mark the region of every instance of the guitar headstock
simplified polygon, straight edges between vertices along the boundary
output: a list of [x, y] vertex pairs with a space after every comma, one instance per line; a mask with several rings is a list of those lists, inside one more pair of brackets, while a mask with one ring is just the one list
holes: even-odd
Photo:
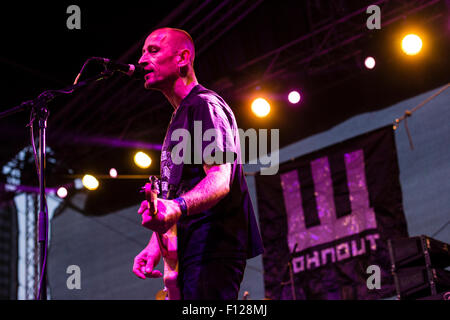
[[159, 192], [159, 182], [158, 178], [154, 176], [150, 176], [149, 178], [150, 182], [145, 184], [144, 188], [143, 189], [145, 193], [145, 199], [147, 200], [149, 208], [150, 214], [155, 215], [156, 215], [157, 209], [156, 205], [157, 197], [157, 196]]
[[159, 192], [159, 179], [155, 176], [150, 176], [149, 179], [152, 186], [152, 188], [154, 191], [155, 189], [158, 194]]

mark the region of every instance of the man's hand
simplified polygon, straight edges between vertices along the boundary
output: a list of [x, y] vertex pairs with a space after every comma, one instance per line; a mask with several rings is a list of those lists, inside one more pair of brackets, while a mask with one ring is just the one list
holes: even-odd
[[178, 220], [181, 215], [181, 211], [178, 203], [172, 200], [158, 199], [157, 204], [157, 212], [155, 216], [152, 216], [149, 212], [148, 206], [148, 202], [145, 200], [142, 202], [140, 208], [138, 209], [138, 213], [141, 214], [142, 221], [142, 225], [147, 228], [162, 234], [168, 231]]
[[160, 253], [154, 250], [149, 250], [149, 248], [146, 248], [142, 251], [135, 257], [133, 267], [133, 273], [138, 277], [142, 279], [151, 278], [155, 278], [162, 277], [162, 273], [158, 270], [154, 270], [154, 268], [158, 263], [160, 259]]

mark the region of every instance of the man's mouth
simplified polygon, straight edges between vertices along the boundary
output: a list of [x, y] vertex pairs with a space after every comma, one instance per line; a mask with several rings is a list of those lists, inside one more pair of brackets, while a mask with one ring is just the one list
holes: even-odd
[[145, 75], [144, 78], [145, 80], [149, 80], [148, 79], [150, 75], [151, 72], [152, 74], [153, 70], [148, 70]]

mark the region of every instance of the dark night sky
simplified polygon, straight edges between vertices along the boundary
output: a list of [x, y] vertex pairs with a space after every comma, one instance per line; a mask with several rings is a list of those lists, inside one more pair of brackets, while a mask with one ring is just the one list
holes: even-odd
[[[86, 1], [49, 3], [16, 1], [2, 7], [0, 14], [0, 27], [2, 46], [0, 57], [2, 98], [0, 104], [0, 112], [35, 97], [44, 90], [63, 88], [72, 83], [83, 63], [88, 57], [99, 56], [118, 59], [134, 45], [138, 43], [161, 21], [179, 5], [182, 1]], [[286, 103], [284, 97], [275, 101], [272, 118], [257, 121], [249, 115], [245, 99], [226, 92], [222, 93], [234, 110], [241, 128], [280, 128], [281, 147], [325, 130], [357, 114], [381, 109], [399, 101], [445, 84], [450, 80], [449, 43], [449, 30], [438, 23], [428, 23], [429, 47], [424, 58], [409, 62], [394, 52], [391, 43], [396, 32], [412, 20], [404, 20], [380, 31], [368, 32], [363, 47], [351, 49], [377, 53], [377, 68], [373, 71], [361, 70], [356, 63], [337, 64], [325, 72], [308, 75], [302, 70], [303, 66], [295, 67], [295, 60], [286, 68], [291, 71], [288, 77], [276, 79], [267, 83], [267, 87], [277, 90], [274, 95], [283, 96], [289, 85], [299, 84], [304, 93], [303, 104], [294, 108]], [[239, 65], [312, 31], [308, 25], [304, 2], [294, 1], [272, 1], [266, 0], [198, 57], [196, 64], [200, 83], [210, 87], [216, 79], [228, 77], [237, 87], [268, 66], [268, 61], [244, 72], [235, 72]], [[5, 119], [0, 119], [1, 164], [5, 163], [19, 150], [29, 143], [27, 124], [29, 114], [24, 112]], [[52, 106], [49, 122], [49, 139], [55, 143], [59, 136], [52, 136], [52, 132], [75, 132], [77, 122], [89, 115], [84, 113], [71, 122], [69, 116], [79, 111], [82, 105], [90, 101], [92, 92], [88, 92], [85, 99], [65, 110], [64, 117], [57, 117], [59, 110], [68, 106], [69, 99], [65, 98]], [[108, 151], [93, 153], [74, 144], [59, 147], [69, 165], [77, 170], [94, 162], [99, 164], [112, 158]], [[121, 122], [133, 116], [137, 110], [121, 109], [116, 116], [102, 112], [90, 134], [118, 137], [122, 134]], [[148, 138], [136, 135], [136, 130], [153, 125], [142, 120], [132, 123], [132, 128], [126, 131], [125, 138], [160, 144], [171, 110], [165, 107], [160, 111], [161, 118], [152, 119], [158, 132]], [[67, 30], [67, 6], [77, 3], [81, 9], [81, 30]], [[336, 12], [342, 16], [357, 8], [365, 7], [359, 1], [343, 1], [346, 5]], [[87, 111], [106, 110], [101, 99]], [[336, 61], [348, 52], [344, 49], [327, 58]], [[364, 26], [367, 16], [364, 12], [356, 23]], [[205, 42], [221, 31], [220, 27], [201, 41]], [[325, 6], [323, 11], [316, 11], [325, 19], [330, 17]], [[126, 105], [127, 91], [119, 97]], [[117, 157], [125, 164], [129, 159], [122, 155]], [[118, 150], [108, 150], [117, 155]], [[111, 128], [119, 123], [117, 130]], [[442, 16], [449, 13], [441, 10]], [[115, 93], [113, 88], [107, 95]], [[226, 11], [218, 11], [221, 16]]]

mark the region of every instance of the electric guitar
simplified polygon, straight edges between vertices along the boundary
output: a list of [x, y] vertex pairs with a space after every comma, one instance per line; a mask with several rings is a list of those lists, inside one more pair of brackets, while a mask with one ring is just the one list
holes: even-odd
[[[158, 293], [156, 298], [159, 300], [180, 300], [180, 291], [177, 285], [178, 269], [177, 246], [177, 236], [176, 223], [167, 232], [163, 234], [155, 232], [158, 242], [159, 247], [164, 263], [164, 275], [163, 279], [165, 288]], [[145, 195], [148, 205], [149, 213], [154, 217], [157, 213], [157, 197], [159, 189], [158, 186], [158, 179], [154, 176], [150, 176], [150, 183], [146, 183], [144, 187]]]

